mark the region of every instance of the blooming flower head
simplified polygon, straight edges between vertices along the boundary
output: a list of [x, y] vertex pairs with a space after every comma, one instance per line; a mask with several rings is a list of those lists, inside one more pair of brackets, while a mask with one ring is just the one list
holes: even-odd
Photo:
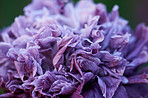
[[143, 23], [138, 25], [135, 31], [132, 31], [128, 25], [128, 21], [120, 17], [118, 10], [119, 6], [115, 5], [110, 13], [108, 13], [105, 6], [101, 3], [96, 4], [89, 0], [80, 0], [75, 6], [73, 3], [66, 0], [33, 0], [32, 3], [25, 7], [23, 16], [16, 17], [14, 23], [9, 27], [3, 30], [1, 34], [3, 40], [0, 43], [0, 86], [6, 90], [5, 94], [0, 95], [1, 98], [6, 97], [43, 98], [60, 98], [64, 97], [73, 98], [122, 98], [144, 98], [148, 97], [148, 88], [145, 86], [148, 82], [148, 67], [141, 68], [142, 65], [148, 62], [148, 28]]

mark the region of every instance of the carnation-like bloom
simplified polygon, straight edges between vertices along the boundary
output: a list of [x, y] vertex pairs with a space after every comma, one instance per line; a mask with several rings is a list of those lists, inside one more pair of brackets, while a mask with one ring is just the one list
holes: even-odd
[[33, 0], [32, 3], [24, 8], [24, 15], [17, 17], [12, 25], [1, 32], [2, 41], [0, 43], [0, 86], [4, 89], [6, 93], [0, 95], [0, 98], [9, 98], [13, 97], [20, 98], [87, 98], [148, 98], [148, 89], [146, 86], [148, 82], [148, 67], [140, 67], [144, 64], [148, 62], [148, 28], [142, 23], [137, 26], [136, 30], [132, 31], [128, 25], [128, 21], [120, 17], [118, 11], [118, 7], [116, 4], [110, 13], [107, 13], [106, 6], [100, 3], [96, 4], [89, 0], [81, 0], [75, 6], [73, 3], [66, 0]]

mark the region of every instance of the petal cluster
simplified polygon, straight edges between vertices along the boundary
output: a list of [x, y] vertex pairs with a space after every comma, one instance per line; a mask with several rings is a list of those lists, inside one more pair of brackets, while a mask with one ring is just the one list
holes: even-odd
[[0, 95], [1, 98], [7, 97], [30, 98], [28, 97], [37, 98], [68, 98], [122, 98], [144, 98], [148, 97], [148, 89], [146, 86], [148, 83], [148, 67], [143, 68], [143, 64], [148, 63], [148, 28], [142, 23], [137, 26], [136, 30], [132, 31], [128, 23], [128, 21], [120, 17], [118, 11], [119, 7], [115, 5], [110, 13], [108, 13], [104, 4], [100, 3], [96, 4], [90, 0], [80, 0], [75, 6], [73, 3], [66, 0], [33, 0], [33, 2], [24, 8], [24, 15], [15, 18], [15, 20], [13, 24], [5, 29], [1, 33], [2, 40], [0, 43], [0, 85], [7, 93]]

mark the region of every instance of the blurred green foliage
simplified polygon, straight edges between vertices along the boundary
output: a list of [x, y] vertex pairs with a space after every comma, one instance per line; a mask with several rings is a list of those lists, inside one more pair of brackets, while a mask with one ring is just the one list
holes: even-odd
[[15, 18], [16, 17], [20, 15], [23, 15], [23, 10], [24, 6], [25, 6], [31, 2], [31, 0], [0, 0], [0, 27], [1, 29], [8, 26], [13, 23], [13, 22]]
[[3, 94], [4, 92], [4, 90], [0, 88], [0, 94]]

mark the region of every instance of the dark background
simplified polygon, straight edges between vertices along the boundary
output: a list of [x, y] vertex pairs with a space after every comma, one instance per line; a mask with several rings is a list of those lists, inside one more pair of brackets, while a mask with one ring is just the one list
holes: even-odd
[[[136, 25], [141, 22], [145, 22], [148, 26], [148, 0], [93, 0], [98, 3], [98, 2], [102, 2], [103, 3], [107, 6], [108, 12], [110, 12], [114, 4], [115, 6], [115, 4], [119, 5], [120, 16], [128, 20], [129, 20], [129, 25], [133, 28], [135, 28]], [[25, 6], [31, 2], [31, 0], [0, 0], [0, 29], [1, 29], [8, 26], [13, 23], [15, 17], [20, 16], [18, 15], [23, 15], [23, 10], [24, 6]], [[73, 0], [75, 2], [79, 0]]]
[[[97, 3], [100, 2], [105, 4], [107, 6], [108, 12], [110, 12], [112, 8], [115, 4], [119, 5], [119, 8], [120, 16], [128, 20], [129, 20], [129, 25], [134, 29], [137, 24], [141, 22], [145, 22], [148, 26], [148, 0], [93, 0]], [[15, 18], [16, 17], [20, 15], [23, 15], [23, 10], [24, 6], [25, 6], [31, 2], [31, 0], [0, 0], [0, 29], [2, 29], [12, 24]], [[3, 90], [0, 89], [0, 94], [3, 93]], [[79, 0], [73, 0], [75, 2]]]

